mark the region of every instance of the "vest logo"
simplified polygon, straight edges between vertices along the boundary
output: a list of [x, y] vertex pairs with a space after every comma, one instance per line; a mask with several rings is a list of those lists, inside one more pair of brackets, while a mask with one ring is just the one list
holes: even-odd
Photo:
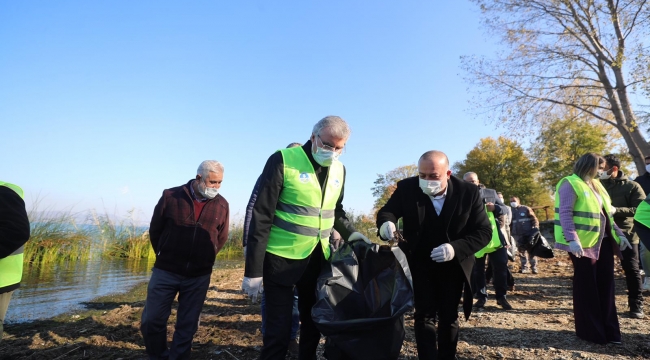
[[584, 192], [585, 197], [590, 197], [590, 191], [586, 190]]
[[333, 183], [333, 184], [335, 188], [339, 188], [341, 185], [341, 184], [339, 179], [335, 179]]
[[525, 216], [525, 214], [523, 211], [521, 214], [520, 212], [520, 216], [523, 216], [521, 217]]
[[299, 181], [303, 183], [306, 183], [310, 181], [310, 177], [308, 173], [304, 172], [306, 173], [301, 173], [299, 176]]

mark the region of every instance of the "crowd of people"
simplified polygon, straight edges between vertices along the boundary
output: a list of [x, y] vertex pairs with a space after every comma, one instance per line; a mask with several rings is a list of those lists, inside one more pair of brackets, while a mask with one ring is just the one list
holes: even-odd
[[[467, 320], [473, 309], [484, 308], [488, 299], [487, 283], [492, 282], [496, 304], [506, 311], [512, 309], [506, 294], [516, 286], [507, 261], [518, 258], [520, 274], [539, 274], [535, 256], [531, 252], [530, 239], [539, 234], [540, 224], [532, 208], [522, 204], [517, 194], [510, 194], [507, 206], [502, 193], [482, 186], [477, 173], [469, 172], [460, 177], [453, 176], [445, 153], [433, 149], [421, 155], [417, 163], [418, 175], [399, 181], [387, 203], [377, 211], [376, 223], [380, 240], [407, 239], [397, 244], [405, 254], [412, 277], [415, 339], [419, 359], [455, 359], [459, 335], [458, 304]], [[302, 359], [314, 359], [321, 334], [312, 319], [311, 308], [316, 302], [316, 282], [331, 255], [344, 242], [371, 241], [354, 227], [343, 209], [346, 169], [339, 160], [351, 133], [348, 124], [338, 116], [327, 116], [316, 123], [306, 144], [294, 143], [270, 155], [254, 187], [246, 211], [244, 234], [245, 271], [241, 289], [254, 301], [261, 301], [263, 345], [259, 359], [284, 359], [288, 351]], [[615, 302], [614, 273], [615, 257], [619, 258], [625, 275], [630, 318], [644, 319], [642, 290], [650, 287], [648, 276], [643, 283], [643, 268], [650, 277], [650, 206], [650, 155], [646, 160], [646, 174], [629, 181], [617, 156], [587, 153], [576, 161], [572, 174], [561, 179], [556, 186], [554, 236], [556, 249], [566, 251], [573, 265], [573, 307], [577, 337], [598, 344], [623, 342]], [[230, 216], [228, 202], [218, 193], [225, 173], [221, 163], [208, 159], [199, 165], [196, 176], [183, 185], [165, 190], [153, 212], [149, 233], [156, 258], [141, 319], [141, 331], [149, 359], [189, 359], [215, 259], [228, 237]], [[30, 234], [22, 190], [16, 185], [0, 182], [0, 330], [13, 290], [17, 289], [22, 271], [22, 249]], [[167, 324], [175, 297], [178, 301], [177, 319], [171, 347], [167, 342]]]

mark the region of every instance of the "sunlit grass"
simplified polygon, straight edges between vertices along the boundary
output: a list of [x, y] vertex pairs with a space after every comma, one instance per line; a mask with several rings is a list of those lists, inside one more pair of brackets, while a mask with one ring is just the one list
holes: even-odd
[[24, 259], [25, 262], [35, 264], [50, 263], [59, 261], [76, 260], [86, 260], [90, 258], [91, 252], [92, 232], [88, 229], [78, 226], [75, 219], [76, 214], [70, 211], [60, 212], [44, 211], [42, 212], [38, 211], [38, 206], [34, 205], [28, 214], [31, 230], [30, 240], [25, 244]]
[[236, 223], [231, 223], [229, 231], [228, 238], [225, 244], [217, 256], [218, 259], [232, 259], [239, 258], [243, 257], [243, 248], [242, 244], [243, 234], [243, 220]]
[[151, 246], [148, 230], [138, 226], [133, 216], [133, 210], [130, 210], [126, 219], [116, 223], [116, 222], [106, 215], [98, 215], [95, 211], [91, 211], [91, 217], [96, 229], [97, 235], [101, 249], [101, 256], [112, 258], [126, 258], [133, 259], [154, 258], [155, 255]]

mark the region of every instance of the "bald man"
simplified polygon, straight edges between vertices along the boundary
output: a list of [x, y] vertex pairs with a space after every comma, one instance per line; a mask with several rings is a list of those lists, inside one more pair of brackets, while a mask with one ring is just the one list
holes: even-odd
[[[398, 182], [396, 190], [386, 204], [378, 211], [377, 222], [380, 237], [385, 240], [392, 239], [396, 229], [395, 224], [399, 218], [403, 219], [403, 234], [406, 241], [399, 244], [407, 257], [413, 278], [415, 307], [414, 328], [419, 359], [455, 359], [458, 338], [458, 305], [464, 286], [470, 287], [471, 272], [475, 261], [474, 254], [487, 245], [491, 239], [492, 231], [478, 188], [451, 175], [447, 156], [441, 151], [428, 151], [421, 156], [418, 162], [418, 175]], [[469, 289], [462, 298], [465, 318], [469, 318], [472, 307], [472, 293]], [[435, 324], [436, 314], [438, 318], [438, 333]]]

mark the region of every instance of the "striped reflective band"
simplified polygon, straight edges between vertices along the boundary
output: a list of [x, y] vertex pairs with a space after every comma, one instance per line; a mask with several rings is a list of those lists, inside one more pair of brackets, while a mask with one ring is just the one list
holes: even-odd
[[[600, 227], [596, 225], [576, 224], [574, 224], [576, 230], [581, 230], [594, 232], [598, 232], [600, 231]], [[555, 220], [554, 224], [561, 227], [560, 220]]]
[[[595, 219], [599, 219], [600, 218], [600, 214], [588, 212], [578, 211], [573, 211], [573, 215], [579, 217]], [[555, 208], [555, 212], [559, 214], [559, 208]]]
[[297, 205], [288, 204], [281, 202], [277, 202], [276, 209], [287, 213], [299, 215], [310, 216], [319, 216], [320, 212], [320, 209], [316, 207], [303, 206]]
[[24, 245], [22, 246], [12, 253], [11, 252], [10, 257], [11, 255], [15, 255], [22, 254], [24, 251]]
[[[303, 206], [297, 205], [287, 204], [282, 202], [278, 202], [276, 206], [277, 210], [292, 214], [307, 216], [319, 216], [321, 213], [320, 209], [316, 207]], [[335, 211], [333, 210], [322, 210], [322, 218], [325, 219], [334, 217]]]
[[319, 234], [319, 229], [317, 228], [309, 227], [291, 223], [280, 218], [276, 216], [273, 221], [273, 225], [277, 226], [279, 228], [289, 232], [301, 235], [313, 237], [317, 237]]

